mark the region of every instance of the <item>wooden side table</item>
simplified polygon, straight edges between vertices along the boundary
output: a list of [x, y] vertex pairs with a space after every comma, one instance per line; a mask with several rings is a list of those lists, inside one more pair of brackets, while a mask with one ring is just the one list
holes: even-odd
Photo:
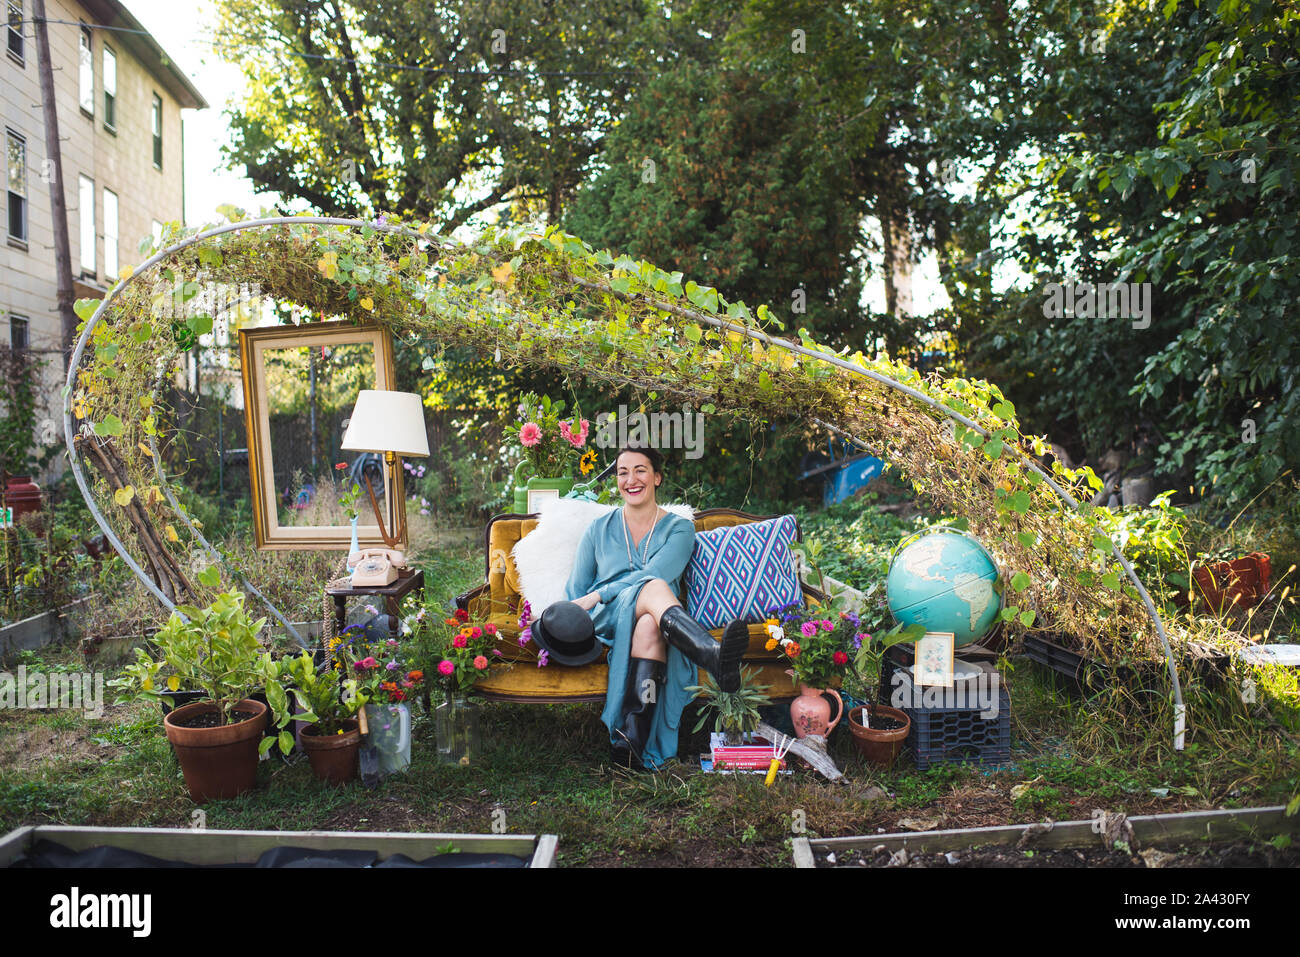
[[406, 595], [418, 590], [422, 595], [424, 586], [424, 573], [422, 569], [414, 569], [410, 574], [400, 577], [394, 582], [386, 586], [366, 586], [354, 587], [349, 585], [324, 589], [327, 595], [333, 599], [335, 610], [336, 634], [341, 635], [346, 627], [346, 611], [347, 599], [353, 597], [382, 597], [385, 602], [385, 612], [391, 616], [390, 627], [390, 637], [396, 639], [400, 637], [400, 602]]

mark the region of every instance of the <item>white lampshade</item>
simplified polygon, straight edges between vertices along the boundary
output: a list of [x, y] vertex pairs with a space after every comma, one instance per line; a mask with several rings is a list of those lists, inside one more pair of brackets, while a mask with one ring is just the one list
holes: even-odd
[[422, 398], [419, 394], [376, 390], [361, 390], [341, 444], [341, 450], [384, 453], [392, 452], [405, 457], [428, 457], [429, 450], [423, 414]]

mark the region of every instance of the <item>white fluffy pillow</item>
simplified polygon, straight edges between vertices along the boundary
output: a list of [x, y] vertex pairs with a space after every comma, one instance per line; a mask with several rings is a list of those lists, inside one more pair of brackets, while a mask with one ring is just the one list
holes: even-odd
[[[537, 526], [517, 543], [512, 552], [523, 597], [529, 602], [534, 616], [538, 616], [548, 605], [565, 600], [565, 589], [576, 559], [576, 554], [584, 534], [591, 523], [616, 507], [577, 499], [547, 498], [539, 506], [539, 518]], [[661, 506], [667, 511], [693, 521], [695, 512], [691, 506], [682, 504], [669, 504]]]

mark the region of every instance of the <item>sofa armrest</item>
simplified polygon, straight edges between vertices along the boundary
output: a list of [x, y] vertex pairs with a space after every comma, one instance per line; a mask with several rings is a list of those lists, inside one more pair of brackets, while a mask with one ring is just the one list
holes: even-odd
[[829, 596], [817, 588], [801, 581], [800, 585], [805, 598], [812, 598], [820, 605], [826, 604], [829, 600]]
[[489, 589], [489, 585], [485, 582], [460, 595], [456, 596], [454, 600], [457, 609], [467, 611], [472, 600], [480, 596]]

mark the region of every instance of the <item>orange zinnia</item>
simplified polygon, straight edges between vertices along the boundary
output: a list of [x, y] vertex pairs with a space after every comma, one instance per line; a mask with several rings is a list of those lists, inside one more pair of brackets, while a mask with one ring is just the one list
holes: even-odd
[[792, 641], [786, 648], [786, 653], [790, 658], [797, 657], [800, 653], [800, 647], [797, 642]]
[[777, 646], [778, 642], [776, 638], [770, 638], [765, 644], [765, 650], [770, 651], [774, 650]]

